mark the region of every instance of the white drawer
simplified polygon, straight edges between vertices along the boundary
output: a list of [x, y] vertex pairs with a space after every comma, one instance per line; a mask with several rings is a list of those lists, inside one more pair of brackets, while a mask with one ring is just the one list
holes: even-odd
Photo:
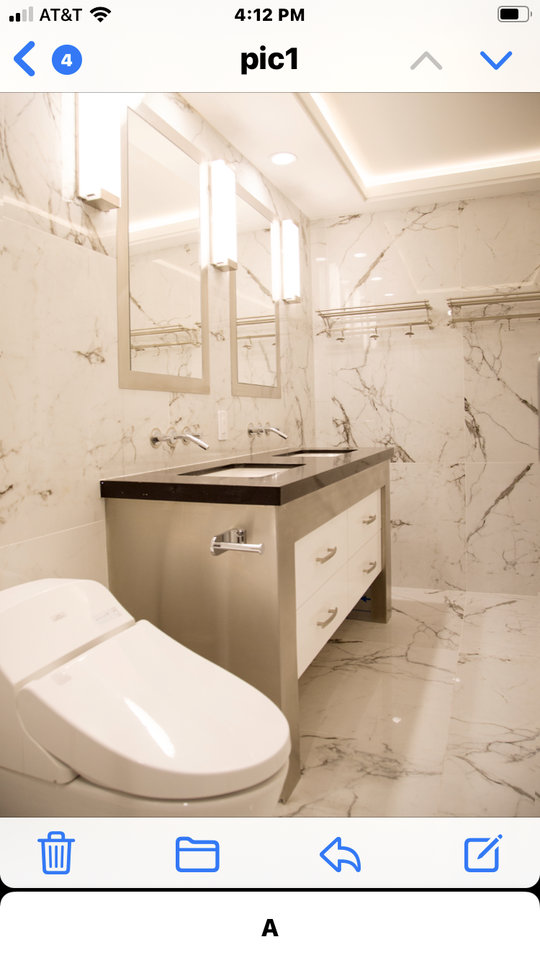
[[347, 510], [348, 518], [348, 553], [350, 558], [366, 543], [372, 538], [376, 531], [381, 530], [381, 493], [380, 488]]
[[296, 607], [298, 608], [311, 596], [341, 567], [346, 563], [348, 558], [347, 545], [347, 512], [346, 510], [295, 543]]
[[360, 599], [373, 581], [381, 571], [381, 533], [379, 530], [348, 562], [347, 568], [349, 609], [351, 609]]
[[347, 566], [340, 570], [297, 610], [297, 642], [298, 676], [301, 675], [347, 615], [350, 608], [348, 597]]

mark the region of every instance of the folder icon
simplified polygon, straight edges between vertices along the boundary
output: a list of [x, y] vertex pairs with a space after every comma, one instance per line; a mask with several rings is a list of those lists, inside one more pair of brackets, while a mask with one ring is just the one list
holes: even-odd
[[185, 836], [176, 838], [176, 871], [181, 872], [217, 872], [219, 868], [219, 842], [211, 840], [196, 840]]

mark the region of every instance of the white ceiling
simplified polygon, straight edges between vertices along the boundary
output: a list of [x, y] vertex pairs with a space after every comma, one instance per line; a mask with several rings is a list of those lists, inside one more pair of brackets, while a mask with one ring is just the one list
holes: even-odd
[[[311, 219], [434, 202], [540, 189], [540, 93], [332, 93], [316, 94], [270, 93], [183, 93], [186, 100]], [[282, 151], [292, 152], [299, 158], [293, 165], [278, 167], [270, 161], [271, 154]]]

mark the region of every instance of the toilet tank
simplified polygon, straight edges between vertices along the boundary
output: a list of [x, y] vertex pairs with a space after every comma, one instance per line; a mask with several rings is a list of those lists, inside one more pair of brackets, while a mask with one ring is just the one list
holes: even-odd
[[103, 585], [94, 581], [49, 579], [21, 585], [0, 592], [0, 766], [44, 779], [65, 783], [77, 776], [72, 770], [46, 752], [26, 732], [19, 718], [15, 701], [16, 692], [29, 681], [40, 677], [88, 649], [133, 625], [135, 621]]

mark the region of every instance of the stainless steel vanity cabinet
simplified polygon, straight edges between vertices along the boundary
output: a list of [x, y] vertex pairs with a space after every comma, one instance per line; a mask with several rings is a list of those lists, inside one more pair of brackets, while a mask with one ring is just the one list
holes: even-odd
[[382, 555], [381, 524], [381, 489], [379, 488], [348, 509], [337, 515], [295, 543], [296, 624], [297, 672], [301, 675], [349, 612], [361, 598], [381, 571]]
[[[298, 678], [371, 584], [372, 620], [386, 622], [390, 615], [390, 553], [389, 468], [392, 448], [344, 455], [339, 464], [316, 460], [295, 465], [288, 456], [290, 469], [276, 477], [234, 480], [197, 475], [194, 466], [101, 482], [105, 499], [110, 590], [136, 619], [147, 619], [183, 644], [246, 680], [271, 698], [284, 711], [291, 728], [292, 752], [284, 796], [289, 795], [300, 776], [298, 700]], [[210, 550], [213, 538], [229, 530], [244, 529], [248, 543], [263, 544], [264, 553], [230, 551], [216, 556]], [[249, 458], [252, 463], [269, 461], [269, 454]]]

